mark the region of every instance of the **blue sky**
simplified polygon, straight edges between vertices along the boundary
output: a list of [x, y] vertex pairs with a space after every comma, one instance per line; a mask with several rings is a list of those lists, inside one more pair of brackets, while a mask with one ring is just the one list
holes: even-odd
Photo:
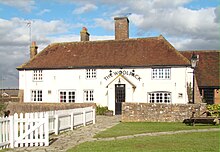
[[178, 50], [220, 50], [219, 39], [220, 41], [220, 11], [220, 0], [119, 0], [44, 0], [0, 0], [0, 72], [1, 84], [0, 88], [2, 88], [2, 83], [4, 88], [18, 88], [18, 74], [16, 67], [29, 60], [29, 48], [30, 40], [28, 22], [31, 22], [31, 40], [36, 41], [39, 47], [39, 52], [50, 43], [68, 41], [79, 41], [79, 32], [83, 26], [87, 27], [91, 36], [91, 40], [95, 40], [114, 39], [114, 17], [123, 16], [127, 15], [130, 21], [130, 38], [157, 36], [161, 34]]

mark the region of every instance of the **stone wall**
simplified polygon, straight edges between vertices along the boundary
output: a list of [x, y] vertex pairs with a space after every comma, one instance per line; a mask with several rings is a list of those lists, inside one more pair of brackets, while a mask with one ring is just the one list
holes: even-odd
[[199, 116], [204, 112], [206, 111], [206, 104], [161, 104], [141, 103], [130, 103], [124, 102], [122, 105], [122, 121], [125, 122], [141, 122], [145, 121], [150, 122], [183, 122], [183, 120], [191, 117], [192, 116], [192, 112], [195, 111], [195, 116]]
[[0, 97], [0, 103], [11, 102], [19, 102], [20, 100], [20, 98], [16, 97], [12, 98], [8, 97], [2, 97], [4, 98]]
[[49, 111], [56, 110], [71, 109], [80, 108], [89, 107], [91, 106], [96, 107], [96, 104], [94, 103], [14, 103], [10, 102], [8, 103], [4, 103], [8, 105], [7, 106], [5, 111], [10, 110], [10, 115], [16, 113], [20, 113], [37, 112]]

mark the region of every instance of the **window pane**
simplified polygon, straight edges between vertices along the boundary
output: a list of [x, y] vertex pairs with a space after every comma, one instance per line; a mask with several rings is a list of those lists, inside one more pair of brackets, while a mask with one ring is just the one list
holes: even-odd
[[84, 100], [87, 101], [94, 101], [94, 91], [92, 90], [85, 90], [84, 93]]
[[33, 73], [33, 81], [42, 81], [43, 79], [43, 71], [41, 70], [34, 70]]
[[65, 91], [61, 91], [60, 94], [60, 102], [66, 102], [66, 92]]
[[152, 79], [169, 79], [170, 77], [170, 69], [168, 68], [159, 68], [157, 69], [152, 69]]
[[68, 101], [71, 102], [75, 102], [75, 93], [76, 92], [73, 91], [69, 92], [69, 96], [67, 97], [69, 97]]
[[154, 102], [159, 103], [170, 103], [171, 101], [171, 94], [168, 92], [152, 92], [154, 93], [149, 93], [148, 96], [149, 96], [148, 99], [150, 103], [156, 103]]
[[87, 69], [86, 72], [86, 78], [96, 78], [96, 69]]
[[31, 101], [42, 101], [42, 90], [31, 90]]

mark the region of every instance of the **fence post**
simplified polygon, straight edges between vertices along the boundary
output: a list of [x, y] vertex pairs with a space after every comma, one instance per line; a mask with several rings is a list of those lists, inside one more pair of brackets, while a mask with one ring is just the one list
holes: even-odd
[[86, 113], [84, 109], [83, 114], [83, 126], [86, 126]]
[[13, 128], [14, 126], [13, 130], [14, 128], [14, 138], [13, 141], [14, 139], [13, 144], [14, 147], [18, 147], [18, 143], [16, 141], [18, 138], [18, 132], [20, 127], [18, 127], [18, 115], [16, 112], [13, 117], [15, 117], [13, 119], [14, 123], [13, 121], [14, 125]]
[[74, 122], [74, 118], [73, 111], [70, 116], [71, 118], [70, 117], [71, 121], [70, 119], [71, 130], [73, 130]]
[[45, 133], [45, 146], [49, 146], [49, 116], [47, 112], [45, 114], [45, 125], [44, 123], [45, 127], [44, 125], [45, 131], [44, 129]]
[[55, 135], [58, 135], [59, 133], [59, 118], [57, 113], [55, 116]]
[[96, 113], [95, 109], [91, 109], [93, 110], [93, 124], [95, 124], [96, 119], [96, 115], [95, 111]]
[[13, 116], [9, 116], [10, 125], [9, 123], [10, 128], [9, 139], [10, 144], [10, 148], [14, 148], [14, 117]]

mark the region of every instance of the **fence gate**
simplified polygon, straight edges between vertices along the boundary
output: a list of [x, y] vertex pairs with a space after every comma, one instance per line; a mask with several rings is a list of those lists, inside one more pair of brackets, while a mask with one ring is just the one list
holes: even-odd
[[25, 113], [25, 115], [24, 115], [21, 113], [18, 118], [18, 114], [14, 114], [14, 133], [13, 131], [14, 140], [11, 146], [12, 147], [19, 147], [38, 146], [48, 146], [49, 144], [49, 138], [48, 119], [48, 114], [46, 113], [41, 112], [39, 113]]

